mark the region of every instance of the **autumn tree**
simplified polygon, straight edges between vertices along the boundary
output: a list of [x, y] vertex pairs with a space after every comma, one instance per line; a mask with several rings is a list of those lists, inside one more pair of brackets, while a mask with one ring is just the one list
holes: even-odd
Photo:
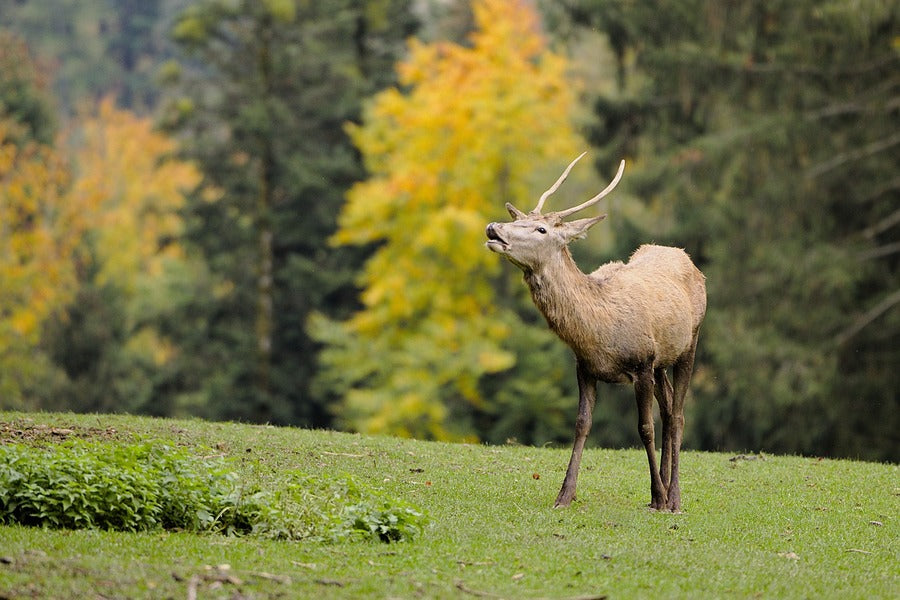
[[47, 357], [37, 348], [42, 326], [71, 296], [75, 287], [71, 259], [78, 237], [79, 224], [83, 226], [78, 207], [63, 201], [70, 178], [65, 158], [51, 146], [55, 135], [55, 125], [45, 85], [23, 41], [8, 32], [0, 32], [0, 408], [33, 408], [31, 390], [53, 372]]
[[51, 394], [53, 402], [74, 410], [149, 412], [155, 414], [178, 413], [177, 396], [161, 398], [167, 372], [176, 368], [179, 349], [165, 330], [164, 321], [179, 301], [178, 286], [192, 294], [194, 289], [183, 280], [203, 272], [202, 266], [187, 260], [178, 241], [183, 233], [182, 211], [187, 193], [197, 186], [201, 178], [195, 166], [175, 158], [176, 142], [155, 130], [152, 121], [115, 108], [111, 97], [101, 102], [95, 114], [86, 116], [71, 134], [73, 180], [64, 197], [65, 204], [80, 207], [81, 233], [75, 255], [79, 283], [74, 300], [60, 317], [49, 321], [41, 343], [64, 375]]
[[216, 281], [216, 293], [193, 308], [204, 315], [204, 327], [186, 327], [180, 338], [193, 355], [206, 357], [205, 366], [198, 364], [199, 394], [211, 399], [209, 416], [325, 426], [331, 418], [309, 388], [318, 347], [304, 330], [306, 315], [314, 308], [338, 315], [355, 305], [351, 278], [361, 252], [330, 248], [324, 242], [332, 232], [343, 192], [362, 175], [361, 165], [341, 125], [359, 117], [362, 99], [387, 84], [396, 55], [412, 24], [407, 0], [304, 2], [295, 0], [239, 1], [205, 0], [188, 7], [176, 21], [172, 35], [184, 54], [180, 61], [163, 69], [172, 84], [172, 101], [163, 119], [166, 126], [185, 141], [185, 152], [199, 162], [206, 181], [222, 191], [215, 203], [198, 195], [189, 201], [186, 241], [204, 256]]
[[476, 28], [466, 44], [410, 42], [408, 58], [398, 65], [399, 86], [378, 94], [368, 108], [361, 125], [348, 128], [363, 156], [371, 178], [351, 188], [333, 242], [340, 245], [377, 245], [360, 275], [362, 309], [341, 324], [314, 318], [311, 329], [328, 345], [322, 356], [323, 380], [346, 396], [338, 414], [343, 425], [357, 430], [442, 439], [472, 436], [471, 414], [489, 404], [481, 387], [485, 376], [510, 369], [517, 359], [507, 344], [512, 331], [526, 326], [513, 309], [498, 298], [497, 287], [515, 296], [500, 263], [483, 248], [484, 224], [501, 216], [505, 201], [524, 206], [534, 201], [535, 175], [567, 161], [584, 148], [571, 123], [576, 97], [566, 75], [567, 59], [550, 51], [532, 3], [480, 0], [473, 3]]
[[32, 142], [20, 146], [11, 140], [10, 131], [19, 131], [17, 125], [0, 119], [0, 408], [35, 408], [31, 403], [23, 404], [29, 397], [28, 391], [51, 370], [46, 359], [37, 349], [42, 325], [73, 296], [75, 281], [71, 258], [78, 239], [78, 224], [84, 225], [77, 207], [64, 202], [68, 178], [66, 164], [52, 148]]

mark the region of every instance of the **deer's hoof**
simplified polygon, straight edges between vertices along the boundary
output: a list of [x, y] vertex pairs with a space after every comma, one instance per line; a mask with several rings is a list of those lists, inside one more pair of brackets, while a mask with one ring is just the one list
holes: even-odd
[[555, 502], [553, 508], [555, 509], [568, 507], [574, 499], [576, 497], [573, 495], [560, 495]]
[[664, 496], [663, 498], [654, 498], [648, 506], [651, 510], [658, 511], [668, 511], [668, 505], [667, 500]]
[[677, 486], [673, 488], [668, 491], [668, 499], [666, 503], [666, 508], [670, 511], [674, 513], [681, 513], [681, 505], [680, 490]]

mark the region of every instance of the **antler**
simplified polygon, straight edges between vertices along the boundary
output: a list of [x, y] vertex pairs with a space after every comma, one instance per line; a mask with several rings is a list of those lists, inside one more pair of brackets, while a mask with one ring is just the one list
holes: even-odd
[[533, 210], [532, 213], [536, 214], [540, 214], [543, 206], [547, 198], [558, 189], [565, 180], [573, 167], [579, 160], [585, 156], [587, 152], [584, 152], [571, 162], [558, 179], [549, 189], [542, 194], [537, 205]]
[[[617, 174], [609, 185], [601, 192], [589, 200], [575, 207], [567, 209], [554, 213], [560, 219], [575, 213], [596, 203], [614, 189], [620, 180], [624, 172], [625, 160], [623, 159], [620, 164]], [[578, 159], [575, 160], [563, 174], [559, 181], [544, 195], [547, 196], [555, 190], [565, 177], [570, 169]], [[544, 199], [543, 195], [538, 205], [540, 207]]]
[[[612, 182], [602, 191], [597, 195], [589, 200], [575, 207], [552, 213], [561, 219], [590, 206], [596, 203], [614, 189], [620, 180], [624, 172], [625, 160], [623, 159], [620, 164], [618, 171]], [[552, 186], [542, 194], [536, 207], [531, 211], [530, 215], [540, 215], [544, 204], [547, 198], [557, 190], [566, 179], [571, 170], [577, 162], [588, 153], [584, 152], [571, 162]], [[514, 218], [519, 219], [528, 218], [525, 214], [509, 203], [506, 204], [507, 209]]]

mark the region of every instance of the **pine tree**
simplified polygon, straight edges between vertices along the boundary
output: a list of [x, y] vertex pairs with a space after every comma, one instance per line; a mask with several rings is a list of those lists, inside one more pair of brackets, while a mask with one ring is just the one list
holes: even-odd
[[40, 74], [24, 40], [10, 32], [0, 29], [0, 119], [6, 121], [4, 140], [21, 146], [29, 142], [35, 142], [46, 146], [53, 144], [56, 131], [56, 120], [48, 91], [49, 82]]
[[892, 3], [820, 1], [727, 3], [697, 0], [686, 2], [619, 3], [594, 0], [574, 16], [605, 31], [620, 63], [620, 88], [596, 101], [599, 124], [592, 137], [614, 158], [629, 154], [637, 168], [630, 172], [634, 191], [647, 202], [649, 219], [633, 224], [629, 241], [652, 239], [686, 246], [708, 276], [710, 308], [702, 336], [688, 441], [706, 448], [756, 449], [897, 459], [897, 376], [900, 288], [896, 178], [898, 58], [895, 33], [900, 12]]
[[73, 117], [86, 104], [93, 103], [110, 94], [114, 95], [118, 105], [145, 114], [155, 108], [159, 90], [154, 73], [170, 49], [161, 33], [168, 16], [162, 13], [190, 0], [42, 0], [0, 0], [0, 27], [6, 27], [22, 36], [51, 78], [57, 110], [67, 117]]
[[[200, 374], [191, 375], [198, 393], [208, 398], [212, 416], [324, 426], [331, 418], [309, 388], [317, 347], [304, 332], [306, 317], [314, 308], [338, 315], [354, 303], [352, 273], [360, 253], [331, 250], [324, 241], [332, 232], [342, 193], [361, 176], [360, 164], [342, 127], [345, 121], [358, 119], [363, 98], [385, 84], [401, 40], [411, 29], [408, 2], [401, 0], [315, 3], [284, 0], [226, 2], [207, 0], [188, 7], [176, 23], [172, 34], [186, 55], [180, 64], [163, 68], [179, 89], [165, 116], [166, 126], [182, 135], [188, 154], [200, 162], [208, 190], [194, 198], [189, 207], [188, 240], [204, 254], [215, 280], [213, 297], [190, 309], [204, 311], [203, 327], [184, 329], [182, 339], [193, 355], [206, 357]], [[185, 323], [196, 323], [196, 318], [185, 314]]]

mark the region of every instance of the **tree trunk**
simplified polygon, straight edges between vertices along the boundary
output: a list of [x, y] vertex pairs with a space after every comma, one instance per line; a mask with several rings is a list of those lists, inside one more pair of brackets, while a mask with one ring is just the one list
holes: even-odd
[[[259, 140], [261, 151], [260, 159], [259, 190], [255, 210], [255, 219], [258, 244], [257, 255], [257, 302], [255, 324], [256, 349], [255, 384], [256, 390], [257, 416], [260, 420], [271, 421], [272, 414], [270, 381], [272, 357], [272, 341], [274, 314], [273, 241], [272, 207], [275, 190], [274, 171], [273, 130], [262, 132]], [[271, 78], [270, 31], [266, 22], [261, 28], [258, 66], [263, 96], [262, 100], [267, 106], [271, 93]]]

